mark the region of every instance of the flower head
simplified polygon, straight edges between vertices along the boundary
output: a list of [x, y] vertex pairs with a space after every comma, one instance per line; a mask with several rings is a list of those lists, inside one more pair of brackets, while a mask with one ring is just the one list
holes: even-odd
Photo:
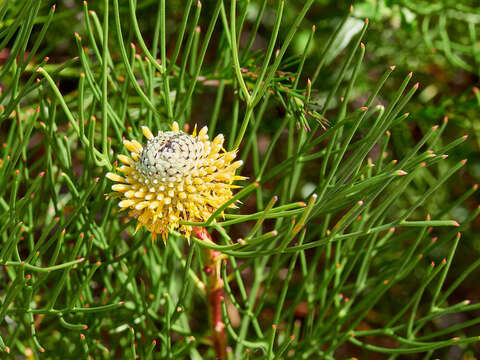
[[242, 161], [231, 162], [236, 158], [236, 150], [228, 152], [223, 149], [224, 136], [220, 134], [210, 142], [207, 133], [207, 127], [202, 128], [197, 135], [196, 128], [191, 135], [180, 130], [178, 124], [174, 121], [171, 131], [159, 131], [157, 137], [145, 126], [141, 128], [148, 141], [144, 147], [135, 140], [124, 140], [124, 145], [131, 153], [131, 157], [118, 154], [118, 158], [124, 165], [118, 168], [125, 176], [109, 172], [106, 177], [118, 183], [112, 186], [112, 190], [122, 195], [119, 205], [122, 210], [130, 209], [129, 215], [138, 219], [137, 231], [143, 225], [151, 232], [154, 240], [159, 233], [165, 243], [169, 229], [180, 229], [188, 239], [193, 228], [188, 225], [181, 225], [180, 221], [190, 222], [207, 220], [216, 210], [233, 196], [232, 189], [239, 186], [231, 185], [233, 181], [246, 178], [235, 175], [236, 170], [242, 165]]

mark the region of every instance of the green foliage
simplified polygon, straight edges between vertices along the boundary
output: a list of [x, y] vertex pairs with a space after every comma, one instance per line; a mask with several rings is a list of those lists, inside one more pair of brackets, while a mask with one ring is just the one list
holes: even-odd
[[[461, 219], [454, 214], [478, 188], [463, 188], [455, 200], [447, 190], [448, 181], [464, 171], [465, 161], [447, 159], [448, 154], [464, 145], [465, 136], [454, 139], [444, 136], [447, 125], [441, 105], [422, 110], [436, 126], [418, 123], [419, 137], [410, 136], [409, 102], [420, 85], [411, 83], [413, 77], [386, 64], [373, 85], [364, 81], [368, 48], [364, 44], [368, 23], [346, 7], [338, 10], [333, 21], [321, 24], [321, 42], [307, 16], [316, 9], [311, 0], [299, 5], [281, 1], [217, 1], [201, 4], [190, 0], [186, 6], [159, 1], [111, 0], [50, 8], [38, 0], [0, 2], [0, 49], [9, 53], [0, 70], [1, 93], [0, 136], [3, 143], [0, 172], [0, 345], [5, 357], [58, 359], [86, 357], [101, 358], [214, 358], [201, 250], [212, 249], [222, 254], [221, 274], [225, 289], [222, 311], [232, 358], [342, 358], [350, 356], [369, 358], [373, 355], [440, 357], [452, 351], [472, 352], [478, 339], [476, 311], [480, 305], [460, 298], [456, 290], [479, 268], [480, 260], [462, 268], [454, 254], [464, 246], [460, 232], [468, 229], [480, 210], [465, 211]], [[165, 245], [151, 242], [150, 235], [119, 211], [104, 173], [117, 167], [114, 154], [123, 153], [123, 137], [141, 140], [141, 125], [165, 131], [175, 119], [182, 125], [208, 124], [210, 137], [223, 131], [229, 149], [239, 148], [239, 157], [246, 162], [241, 174], [249, 178], [231, 201], [240, 200], [238, 209], [219, 214], [228, 204], [197, 226], [205, 227], [215, 239], [214, 245], [194, 237], [189, 245], [180, 233], [172, 233]], [[469, 321], [451, 322], [454, 315]], [[456, 108], [445, 99], [444, 108]]]

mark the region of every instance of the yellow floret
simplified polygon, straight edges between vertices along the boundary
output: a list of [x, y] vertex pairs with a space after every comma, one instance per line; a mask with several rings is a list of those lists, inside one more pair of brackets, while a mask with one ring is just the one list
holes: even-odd
[[[137, 230], [144, 225], [151, 232], [154, 239], [159, 234], [165, 242], [170, 229], [179, 229], [188, 239], [192, 230], [192, 226], [179, 224], [182, 222], [192, 222], [205, 221], [223, 204], [233, 197], [232, 189], [237, 188], [232, 182], [236, 180], [242, 180], [246, 178], [235, 174], [236, 170], [243, 165], [241, 161], [232, 162], [236, 156], [236, 150], [228, 152], [223, 149], [224, 138], [221, 134], [209, 141], [207, 126], [197, 131], [196, 125], [191, 135], [180, 130], [179, 125], [174, 121], [170, 131], [160, 132], [155, 137], [148, 127], [142, 125], [142, 131], [148, 142], [143, 146], [136, 140], [125, 140], [124, 145], [132, 157], [121, 154], [117, 158], [124, 164], [119, 169], [126, 177], [110, 172], [105, 177], [117, 183], [112, 186], [112, 190], [119, 193], [121, 197], [119, 205], [122, 210], [129, 209], [129, 215], [138, 220]], [[236, 207], [233, 203], [230, 207]]]

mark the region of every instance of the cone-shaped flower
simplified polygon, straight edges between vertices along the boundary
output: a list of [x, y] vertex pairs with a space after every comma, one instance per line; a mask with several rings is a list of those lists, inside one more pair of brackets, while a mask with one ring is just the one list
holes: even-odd
[[196, 128], [191, 135], [179, 130], [178, 124], [174, 121], [171, 131], [159, 131], [157, 137], [146, 127], [142, 127], [143, 133], [147, 140], [145, 147], [135, 140], [125, 140], [124, 144], [132, 156], [118, 155], [118, 159], [125, 165], [118, 168], [123, 174], [107, 173], [106, 178], [118, 183], [112, 186], [112, 190], [122, 195], [119, 205], [122, 210], [130, 209], [129, 215], [138, 219], [137, 230], [144, 225], [152, 234], [154, 240], [159, 233], [165, 243], [170, 229], [180, 229], [188, 239], [193, 227], [186, 225], [180, 225], [179, 221], [206, 221], [211, 214], [232, 197], [233, 181], [246, 178], [235, 175], [236, 170], [242, 165], [242, 161], [232, 162], [236, 156], [236, 150], [228, 152], [223, 149], [224, 136], [220, 134], [209, 142], [206, 126], [196, 133]]

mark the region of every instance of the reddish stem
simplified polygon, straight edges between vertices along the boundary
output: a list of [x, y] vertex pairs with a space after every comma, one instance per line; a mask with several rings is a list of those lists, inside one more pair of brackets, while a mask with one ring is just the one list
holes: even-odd
[[[216, 355], [216, 359], [225, 360], [227, 359], [227, 342], [225, 330], [225, 325], [223, 321], [221, 302], [223, 298], [224, 285], [221, 277], [220, 268], [222, 259], [219, 252], [211, 249], [203, 248], [203, 252], [204, 270], [207, 276], [207, 295], [210, 318], [210, 322], [212, 329], [213, 342]], [[196, 237], [207, 242], [214, 242], [210, 234], [202, 227], [193, 227], [193, 230]]]

